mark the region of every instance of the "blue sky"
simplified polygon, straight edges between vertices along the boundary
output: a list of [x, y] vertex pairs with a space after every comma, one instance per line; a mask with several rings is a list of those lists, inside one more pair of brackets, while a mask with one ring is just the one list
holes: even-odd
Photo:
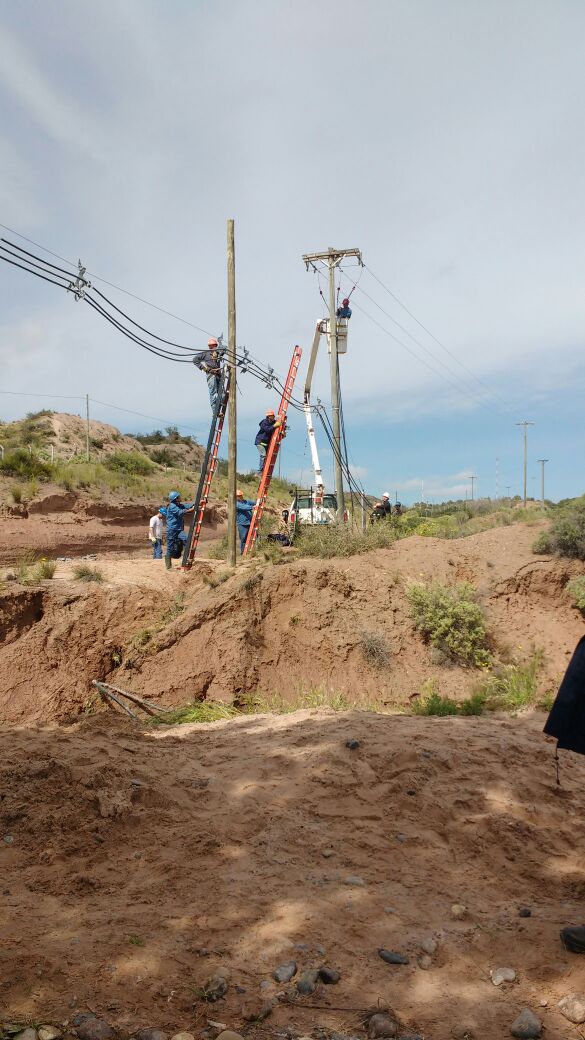
[[[463, 495], [473, 471], [479, 493], [494, 495], [497, 457], [501, 490], [521, 491], [521, 418], [536, 422], [529, 432], [529, 492], [539, 486], [537, 458], [547, 457], [547, 494], [554, 498], [582, 493], [585, 304], [585, 133], [582, 115], [585, 98], [585, 8], [580, 0], [464, 0], [361, 0], [250, 0], [206, 2], [127, 0], [115, 7], [100, 0], [81, 12], [77, 3], [5, 2], [0, 12], [0, 222], [109, 280], [215, 334], [226, 330], [225, 248], [226, 218], [236, 219], [238, 342], [284, 374], [296, 341], [308, 352], [315, 322], [323, 313], [318, 279], [301, 264], [301, 254], [330, 246], [360, 246], [367, 266], [354, 293], [349, 352], [340, 362], [350, 454], [370, 491], [396, 490], [403, 502], [425, 497]], [[3, 264], [0, 269], [0, 389], [34, 394], [82, 395], [191, 427], [203, 436], [208, 417], [206, 386], [194, 369], [149, 356], [56, 289]], [[249, 377], [242, 377], [239, 404], [240, 469], [254, 464], [254, 426], [275, 397]], [[156, 333], [200, 347], [207, 336], [108, 288], [115, 303]], [[283, 473], [310, 481], [303, 417], [294, 414], [283, 454]], [[82, 403], [0, 394], [0, 414], [5, 420], [45, 405], [79, 412]], [[93, 403], [93, 415], [132, 431], [158, 424]], [[327, 358], [318, 362], [316, 393], [327, 401]], [[388, 287], [431, 332], [425, 331], [382, 286]], [[356, 270], [348, 267], [341, 288], [351, 285]], [[321, 445], [326, 473], [332, 461]]]

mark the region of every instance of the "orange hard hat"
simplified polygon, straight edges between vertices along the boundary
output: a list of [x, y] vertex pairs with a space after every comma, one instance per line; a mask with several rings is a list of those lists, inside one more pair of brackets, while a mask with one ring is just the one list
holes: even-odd
[[274, 410], [271, 409], [266, 411], [266, 415], [267, 417], [272, 416], [276, 415], [275, 414]]
[[237, 490], [236, 491], [236, 497], [239, 498], [243, 498], [243, 492], [239, 489]]
[[218, 340], [214, 338], [210, 338], [208, 341], [208, 347], [216, 347], [220, 344], [218, 344]]

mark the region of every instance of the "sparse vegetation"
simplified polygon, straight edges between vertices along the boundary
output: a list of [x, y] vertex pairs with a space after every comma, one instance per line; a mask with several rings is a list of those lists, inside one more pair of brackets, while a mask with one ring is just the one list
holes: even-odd
[[0, 474], [27, 479], [36, 478], [45, 481], [51, 477], [51, 469], [49, 465], [41, 460], [34, 454], [23, 448], [19, 448], [6, 453], [4, 458], [0, 463]]
[[22, 585], [31, 584], [34, 580], [32, 570], [36, 561], [36, 557], [34, 551], [25, 551], [18, 556], [15, 565], [15, 570], [17, 581]]
[[534, 553], [553, 553], [560, 556], [585, 560], [585, 495], [580, 498], [568, 500], [559, 504], [554, 511], [550, 530], [541, 534], [536, 540], [533, 546]]
[[170, 604], [162, 614], [160, 620], [161, 626], [164, 626], [179, 617], [185, 607], [185, 593], [177, 593], [173, 598]]
[[477, 692], [460, 702], [439, 693], [435, 685], [429, 684], [426, 691], [418, 698], [413, 701], [412, 710], [415, 715], [443, 717], [452, 716], [480, 716], [486, 708], [486, 699], [483, 694]]
[[134, 946], [143, 947], [145, 943], [144, 939], [140, 936], [136, 934], [132, 934], [128, 936], [128, 943]]
[[365, 662], [375, 668], [380, 669], [388, 667], [390, 663], [390, 653], [388, 649], [384, 635], [377, 631], [365, 630], [361, 632], [359, 639], [359, 643]]
[[391, 525], [382, 522], [368, 526], [365, 532], [348, 525], [334, 525], [304, 526], [300, 528], [294, 544], [301, 556], [313, 556], [323, 558], [347, 557], [380, 548], [388, 548], [395, 542], [396, 536]]
[[202, 701], [186, 705], [172, 712], [153, 717], [151, 721], [155, 724], [174, 725], [188, 723], [209, 723], [232, 718], [239, 714], [238, 709], [234, 706], [217, 702]]
[[585, 574], [572, 579], [566, 586], [567, 590], [572, 597], [576, 607], [583, 613], [585, 613]]
[[12, 499], [15, 504], [20, 504], [23, 500], [23, 491], [22, 487], [18, 485], [14, 485], [10, 490], [10, 492]]
[[550, 554], [553, 550], [553, 544], [551, 536], [548, 531], [541, 531], [533, 543], [532, 548], [533, 553], [538, 554]]
[[500, 666], [479, 685], [476, 692], [485, 698], [486, 707], [490, 710], [502, 710], [511, 711], [532, 705], [536, 702], [539, 676], [544, 662], [544, 652], [540, 649], [536, 649], [527, 663], [519, 665], [506, 665]]
[[302, 691], [294, 695], [286, 697], [279, 693], [265, 694], [258, 693], [244, 697], [241, 702], [242, 710], [246, 713], [264, 713], [287, 714], [303, 709], [313, 709], [326, 708], [336, 711], [362, 710], [371, 711], [380, 710], [361, 698], [350, 698], [344, 693], [323, 687], [317, 687]]
[[128, 452], [120, 451], [112, 454], [107, 457], [104, 464], [108, 469], [116, 471], [135, 475], [144, 476], [153, 473], [155, 469], [154, 463], [147, 457], [137, 452]]
[[81, 563], [73, 567], [73, 574], [75, 579], [79, 581], [102, 583], [104, 579], [103, 573], [98, 569], [100, 568], [90, 566], [84, 563]]
[[476, 602], [473, 587], [466, 583], [447, 587], [436, 582], [428, 585], [412, 584], [407, 591], [411, 606], [411, 615], [417, 628], [431, 644], [457, 663], [475, 667], [487, 667], [492, 659], [488, 648], [485, 618], [481, 606]]
[[40, 560], [35, 569], [35, 576], [40, 580], [51, 580], [54, 576], [57, 566], [56, 562], [44, 558]]
[[209, 574], [204, 574], [202, 579], [204, 584], [213, 589], [226, 582], [235, 572], [231, 569], [225, 569]]

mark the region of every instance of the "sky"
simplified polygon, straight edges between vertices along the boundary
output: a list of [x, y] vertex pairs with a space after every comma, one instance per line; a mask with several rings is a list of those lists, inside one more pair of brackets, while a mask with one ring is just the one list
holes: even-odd
[[[476, 496], [522, 492], [522, 428], [515, 423], [528, 418], [528, 493], [540, 495], [540, 458], [546, 458], [546, 496], [555, 499], [585, 492], [583, 419], [585, 318], [585, 64], [582, 57], [585, 11], [583, 0], [400, 0], [125, 0], [121, 4], [3, 0], [0, 17], [0, 223], [74, 263], [80, 257], [94, 281], [119, 307], [157, 334], [197, 348], [227, 329], [226, 220], [236, 220], [237, 343], [284, 376], [296, 342], [308, 357], [316, 321], [324, 315], [325, 278], [306, 271], [301, 256], [330, 247], [359, 247], [366, 267], [343, 264], [340, 297], [355, 284], [347, 354], [339, 358], [350, 465], [370, 493], [394, 493], [404, 502], [465, 496], [474, 473]], [[209, 410], [205, 379], [194, 367], [154, 357], [122, 336], [85, 304], [8, 264], [0, 264], [0, 415], [6, 421], [43, 406], [80, 413], [89, 392], [93, 417], [137, 433], [173, 422], [206, 438]], [[238, 469], [253, 467], [255, 425], [278, 398], [250, 375], [241, 375], [238, 399]], [[282, 474], [309, 486], [312, 476], [303, 415], [294, 411], [281, 457]], [[328, 357], [321, 348], [313, 395], [329, 403]], [[184, 319], [178, 321], [96, 280], [96, 275]], [[328, 487], [332, 488], [331, 453], [316, 427]]]

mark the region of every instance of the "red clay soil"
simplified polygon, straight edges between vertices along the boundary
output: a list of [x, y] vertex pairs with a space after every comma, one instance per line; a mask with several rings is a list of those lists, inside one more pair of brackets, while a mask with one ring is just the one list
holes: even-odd
[[[585, 959], [563, 951], [558, 929], [583, 920], [583, 820], [585, 813], [585, 761], [563, 753], [560, 788], [555, 783], [553, 748], [541, 734], [543, 716], [519, 719], [437, 719], [303, 711], [286, 717], [252, 716], [210, 726], [147, 730], [103, 714], [72, 725], [0, 729], [0, 853], [2, 865], [2, 943], [0, 951], [0, 1019], [67, 1025], [78, 1012], [91, 1010], [131, 1036], [139, 1026], [199, 1033], [210, 1018], [255, 1037], [310, 1034], [317, 1026], [346, 1035], [364, 1035], [357, 1010], [385, 1003], [397, 1012], [404, 1030], [432, 1040], [503, 1038], [520, 1009], [529, 1006], [543, 1019], [548, 1040], [579, 1036], [554, 1005], [564, 994], [585, 992]], [[272, 983], [272, 970], [293, 958], [301, 971], [328, 965], [342, 973], [338, 986], [319, 986], [313, 997], [298, 997], [294, 986]], [[226, 997], [209, 1006], [197, 994], [217, 972], [230, 976]], [[489, 971], [504, 966], [515, 969], [518, 981], [495, 989]], [[395, 967], [379, 959], [379, 946], [406, 954], [410, 964]], [[262, 1026], [251, 1022], [265, 1001], [286, 993]], [[425, 937], [439, 943], [430, 961], [419, 961]], [[453, 916], [453, 903], [467, 908], [462, 920]], [[357, 751], [346, 748], [348, 738], [360, 741]], [[518, 917], [522, 905], [532, 910], [529, 919]]]
[[[82, 587], [71, 579], [70, 567], [61, 564], [54, 580], [37, 589], [8, 588], [0, 600], [0, 623], [7, 635], [0, 647], [0, 720], [17, 721], [58, 719], [81, 711], [91, 693], [92, 679], [105, 679], [170, 705], [204, 698], [242, 703], [255, 696], [295, 701], [312, 690], [325, 689], [356, 705], [407, 705], [428, 681], [435, 680], [440, 691], [458, 697], [468, 694], [481, 676], [476, 670], [440, 665], [412, 625], [406, 591], [409, 581], [437, 579], [446, 582], [468, 580], [476, 587], [486, 610], [494, 653], [505, 660], [527, 660], [536, 647], [545, 651], [541, 690], [555, 689], [585, 625], [564, 587], [571, 576], [585, 570], [583, 563], [534, 556], [530, 549], [535, 530], [518, 525], [454, 541], [413, 537], [367, 555], [329, 561], [306, 559], [263, 568], [247, 563], [215, 588], [203, 584], [211, 572], [225, 576], [224, 564], [200, 561], [187, 576], [176, 569], [168, 575], [160, 561], [113, 559], [98, 562], [107, 580], [102, 586]], [[375, 668], [364, 658], [364, 641], [371, 632], [385, 640], [390, 659], [387, 667]], [[171, 605], [175, 620], [163, 620]]]

